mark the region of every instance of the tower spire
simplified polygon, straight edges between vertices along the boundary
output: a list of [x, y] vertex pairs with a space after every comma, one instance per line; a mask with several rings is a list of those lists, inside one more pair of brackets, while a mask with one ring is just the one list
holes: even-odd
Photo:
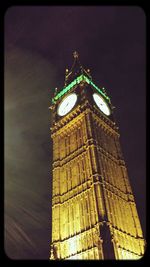
[[76, 50], [75, 52], [74, 50], [73, 55], [74, 60], [72, 66], [70, 70], [68, 68], [66, 69], [65, 78], [65, 86], [69, 83], [76, 77], [81, 74], [85, 74], [88, 78], [92, 79], [91, 74], [90, 76], [90, 71], [89, 69], [85, 70], [82, 65], [79, 59], [79, 54]]
[[79, 55], [77, 51], [74, 51], [73, 54], [74, 58], [79, 58]]

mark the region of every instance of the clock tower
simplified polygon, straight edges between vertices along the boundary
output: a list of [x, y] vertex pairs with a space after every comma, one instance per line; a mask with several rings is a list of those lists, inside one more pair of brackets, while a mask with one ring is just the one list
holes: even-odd
[[115, 122], [113, 114], [113, 108], [111, 101], [104, 88], [98, 87], [93, 81], [89, 70], [85, 70], [80, 63], [78, 53], [74, 51], [74, 60], [71, 70], [66, 69], [65, 83], [64, 88], [55, 92], [50, 109], [51, 109], [53, 119], [51, 130], [51, 135], [53, 142], [53, 164], [52, 168], [53, 172], [52, 186], [53, 190], [52, 195], [52, 239], [50, 259], [140, 259], [144, 253], [144, 246], [145, 244], [134, 198], [128, 176], [126, 165], [123, 158], [120, 145], [118, 128]]

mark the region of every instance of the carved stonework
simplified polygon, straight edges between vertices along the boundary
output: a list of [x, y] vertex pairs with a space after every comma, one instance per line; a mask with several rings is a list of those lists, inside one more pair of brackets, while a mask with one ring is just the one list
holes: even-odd
[[[51, 127], [51, 135], [53, 142], [53, 181], [52, 210], [52, 236], [51, 259], [91, 259], [126, 259], [131, 258], [135, 259], [140, 258], [144, 251], [144, 240], [134, 198], [129, 180], [125, 163], [122, 154], [120, 143], [120, 135], [113, 117], [113, 111], [111, 103], [104, 98], [111, 110], [111, 115], [107, 116], [94, 105], [92, 96], [93, 92], [101, 95], [107, 97], [105, 90], [99, 91], [98, 87], [91, 87], [89, 72], [84, 70], [80, 63], [78, 53], [74, 51], [74, 62], [71, 70], [66, 70], [66, 75], [65, 84], [68, 85], [76, 75], [85, 75], [88, 79], [88, 83], [85, 79], [75, 85], [61, 97], [54, 101], [51, 111], [53, 114], [53, 127]], [[78, 96], [76, 104], [65, 116], [59, 117], [57, 113], [58, 106], [64, 97], [71, 93], [77, 93]]]

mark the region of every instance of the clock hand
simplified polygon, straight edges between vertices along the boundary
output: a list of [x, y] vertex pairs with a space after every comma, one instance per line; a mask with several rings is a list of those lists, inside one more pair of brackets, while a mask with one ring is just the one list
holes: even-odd
[[68, 103], [67, 103], [66, 107], [70, 104]]

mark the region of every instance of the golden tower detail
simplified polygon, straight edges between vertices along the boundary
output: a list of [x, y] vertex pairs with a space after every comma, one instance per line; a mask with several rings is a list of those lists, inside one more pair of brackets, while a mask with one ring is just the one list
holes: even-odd
[[113, 116], [113, 107], [109, 98], [104, 88], [100, 88], [93, 82], [89, 70], [86, 70], [81, 66], [77, 52], [74, 52], [74, 61], [71, 70], [66, 70], [65, 85], [63, 89], [59, 91], [56, 90], [52, 102], [51, 109], [53, 120], [51, 131], [51, 135], [53, 142], [53, 155], [52, 208], [52, 242], [50, 259], [138, 259], [143, 256], [145, 244], [133, 194], [131, 188], [126, 167], [121, 150], [118, 129]]

